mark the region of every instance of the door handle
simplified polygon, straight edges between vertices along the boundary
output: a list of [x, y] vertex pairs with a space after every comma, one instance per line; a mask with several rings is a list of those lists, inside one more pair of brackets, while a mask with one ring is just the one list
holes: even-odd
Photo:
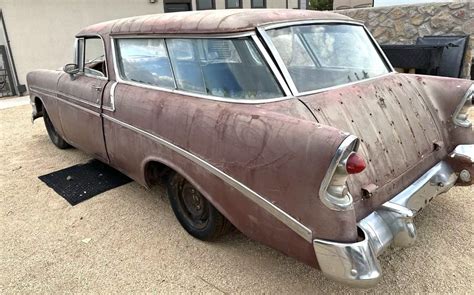
[[102, 89], [102, 87], [94, 85], [93, 84], [92, 89], [93, 89], [97, 91], [98, 92], [100, 92]]

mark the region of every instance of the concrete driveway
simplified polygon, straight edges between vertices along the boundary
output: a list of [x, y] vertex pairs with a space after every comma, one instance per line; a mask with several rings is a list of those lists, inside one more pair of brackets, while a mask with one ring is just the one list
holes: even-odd
[[128, 293], [132, 292], [175, 293], [193, 292], [206, 293], [380, 293], [386, 294], [424, 292], [449, 293], [470, 293], [474, 284], [474, 245], [473, 240], [474, 208], [474, 187], [458, 187], [439, 197], [417, 219], [419, 241], [412, 249], [394, 250], [380, 259], [385, 274], [379, 286], [369, 291], [349, 289], [325, 279], [320, 272], [255, 242], [236, 232], [215, 243], [205, 243], [190, 237], [177, 223], [161, 188], [149, 192], [134, 182], [102, 194], [73, 207], [39, 180], [38, 176], [87, 161], [90, 157], [77, 149], [59, 150], [50, 143], [41, 118], [31, 125], [30, 118], [30, 105], [0, 110], [0, 293]]

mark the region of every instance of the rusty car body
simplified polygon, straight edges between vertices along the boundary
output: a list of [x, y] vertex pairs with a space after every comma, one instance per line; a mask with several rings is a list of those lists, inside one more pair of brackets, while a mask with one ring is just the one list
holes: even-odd
[[27, 78], [33, 109], [33, 119], [44, 116], [51, 139], [60, 147], [73, 146], [116, 168], [146, 187], [155, 185], [165, 171], [179, 175], [189, 186], [196, 211], [208, 203], [245, 235], [322, 270], [326, 276], [353, 286], [369, 287], [379, 282], [381, 271], [377, 257], [390, 246], [409, 247], [417, 237], [413, 218], [434, 197], [448, 190], [457, 183], [470, 184], [474, 157], [474, 136], [468, 113], [474, 90], [473, 81], [396, 73], [373, 38], [363, 25], [345, 16], [327, 12], [288, 10], [223, 10], [141, 16], [102, 23], [85, 28], [76, 37], [75, 62], [60, 71], [40, 70], [29, 73]]

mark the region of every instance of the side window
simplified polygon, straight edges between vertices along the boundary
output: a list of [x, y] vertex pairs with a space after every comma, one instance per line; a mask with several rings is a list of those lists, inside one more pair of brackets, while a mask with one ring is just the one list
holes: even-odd
[[[311, 58], [308, 54], [301, 40], [297, 35], [293, 33], [293, 27], [289, 27], [278, 30], [268, 31], [271, 37], [273, 42], [285, 64], [289, 66], [289, 70], [296, 67], [314, 67], [315, 65]], [[289, 43], [292, 46], [288, 46]]]
[[173, 76], [164, 40], [163, 39], [128, 38], [124, 39], [117, 39], [115, 44], [117, 48], [117, 59], [119, 67], [120, 75], [122, 79], [151, 85], [173, 89], [175, 88]]
[[194, 41], [190, 39], [173, 39], [171, 40], [167, 40], [170, 56], [176, 79], [176, 82], [178, 89], [205, 94], [207, 93], [200, 64], [195, 50]]
[[152, 38], [119, 38], [115, 40], [116, 56], [119, 75], [124, 80], [171, 89], [176, 89], [200, 94], [233, 99], [258, 99], [279, 98], [284, 96], [280, 86], [265, 60], [250, 37], [229, 39], [219, 38], [166, 39]]
[[237, 39], [167, 39], [167, 43], [178, 89], [214, 96], [237, 99], [259, 99], [276, 98], [284, 96], [281, 89], [272, 73], [250, 38], [241, 38]]
[[93, 38], [88, 38], [84, 39], [84, 51], [83, 55], [84, 59], [83, 62], [83, 66], [81, 66], [81, 61], [79, 64], [82, 71], [87, 75], [101, 77], [107, 77], [105, 58], [105, 51], [103, 42], [101, 38], [95, 37]]

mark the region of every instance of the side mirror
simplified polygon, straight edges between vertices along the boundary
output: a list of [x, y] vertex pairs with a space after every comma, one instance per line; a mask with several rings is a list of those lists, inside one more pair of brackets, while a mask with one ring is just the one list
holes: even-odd
[[77, 64], [71, 63], [70, 64], [66, 64], [63, 68], [63, 71], [66, 73], [71, 75], [71, 76], [76, 74], [79, 73], [79, 66]]

